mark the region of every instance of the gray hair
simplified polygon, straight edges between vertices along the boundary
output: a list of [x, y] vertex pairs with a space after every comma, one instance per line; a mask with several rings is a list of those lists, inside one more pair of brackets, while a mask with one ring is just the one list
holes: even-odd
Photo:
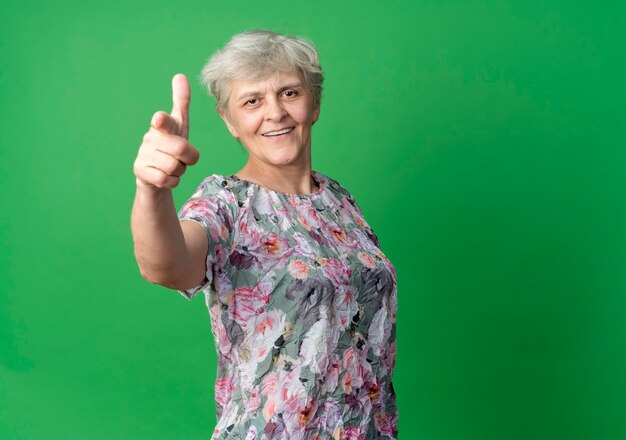
[[261, 80], [279, 71], [292, 72], [298, 72], [301, 76], [305, 86], [312, 95], [315, 109], [321, 102], [323, 75], [317, 50], [312, 42], [306, 38], [280, 34], [269, 30], [249, 30], [233, 36], [223, 49], [216, 52], [207, 62], [202, 69], [200, 77], [201, 82], [211, 96], [217, 98], [216, 110], [223, 111], [228, 115], [228, 108], [231, 80]]

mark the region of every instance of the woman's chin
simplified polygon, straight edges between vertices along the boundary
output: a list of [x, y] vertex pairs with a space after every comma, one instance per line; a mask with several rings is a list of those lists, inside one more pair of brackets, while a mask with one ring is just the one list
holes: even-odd
[[302, 159], [298, 152], [292, 151], [285, 151], [279, 154], [275, 154], [268, 158], [273, 165], [278, 166], [285, 166], [293, 164], [298, 162]]

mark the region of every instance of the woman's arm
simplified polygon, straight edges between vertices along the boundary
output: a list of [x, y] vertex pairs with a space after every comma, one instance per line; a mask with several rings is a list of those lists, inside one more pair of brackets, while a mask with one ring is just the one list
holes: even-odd
[[142, 276], [151, 283], [159, 284], [172, 289], [181, 290], [193, 287], [201, 283], [205, 279], [206, 266], [205, 262], [208, 250], [208, 242], [206, 231], [199, 223], [187, 221], [179, 222], [175, 208], [171, 190], [155, 191], [149, 188], [145, 188], [138, 183], [131, 219], [131, 225], [135, 249], [135, 255]]
[[204, 227], [194, 222], [179, 222], [173, 199], [172, 190], [179, 182], [188, 165], [193, 165], [198, 161], [199, 153], [188, 141], [189, 120], [188, 115], [190, 96], [189, 83], [184, 75], [175, 75], [172, 82], [173, 96], [173, 108], [170, 116], [164, 112], [158, 112], [153, 116], [150, 128], [144, 137], [134, 164], [137, 188], [131, 216], [131, 226], [135, 248], [135, 254], [142, 276], [148, 281], [174, 289], [185, 289], [193, 287], [201, 283], [205, 277], [208, 240]]

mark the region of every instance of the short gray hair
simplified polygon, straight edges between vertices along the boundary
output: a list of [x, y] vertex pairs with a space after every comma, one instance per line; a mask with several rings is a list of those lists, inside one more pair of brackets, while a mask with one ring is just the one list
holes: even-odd
[[212, 55], [202, 69], [200, 77], [201, 82], [211, 96], [217, 98], [216, 110], [228, 113], [228, 107], [231, 80], [258, 80], [266, 78], [274, 73], [281, 71], [291, 72], [296, 71], [301, 75], [306, 87], [311, 94], [313, 99], [314, 108], [321, 104], [323, 74], [319, 61], [317, 49], [311, 41], [303, 37], [281, 34], [267, 30], [250, 30], [234, 35], [224, 48]]

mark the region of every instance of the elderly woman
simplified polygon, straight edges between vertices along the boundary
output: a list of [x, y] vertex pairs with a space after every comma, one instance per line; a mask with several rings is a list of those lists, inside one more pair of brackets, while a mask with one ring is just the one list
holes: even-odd
[[264, 31], [250, 31], [235, 35], [224, 48], [213, 55], [202, 70], [202, 81], [217, 101], [216, 109], [231, 134], [247, 149], [248, 161], [238, 173], [226, 176], [215, 174], [205, 178], [177, 214], [171, 193], [188, 165], [197, 163], [200, 153], [188, 142], [190, 88], [183, 74], [173, 77], [173, 111], [155, 113], [134, 165], [137, 188], [132, 217], [135, 254], [142, 274], [148, 281], [177, 290], [189, 300], [201, 291], [205, 296], [218, 355], [218, 368], [215, 389], [217, 420], [212, 439], [397, 439], [397, 406], [392, 381], [395, 357], [396, 277], [393, 266], [380, 249], [379, 242], [349, 191], [335, 180], [311, 169], [311, 128], [319, 118], [323, 76], [315, 47], [306, 39]]

